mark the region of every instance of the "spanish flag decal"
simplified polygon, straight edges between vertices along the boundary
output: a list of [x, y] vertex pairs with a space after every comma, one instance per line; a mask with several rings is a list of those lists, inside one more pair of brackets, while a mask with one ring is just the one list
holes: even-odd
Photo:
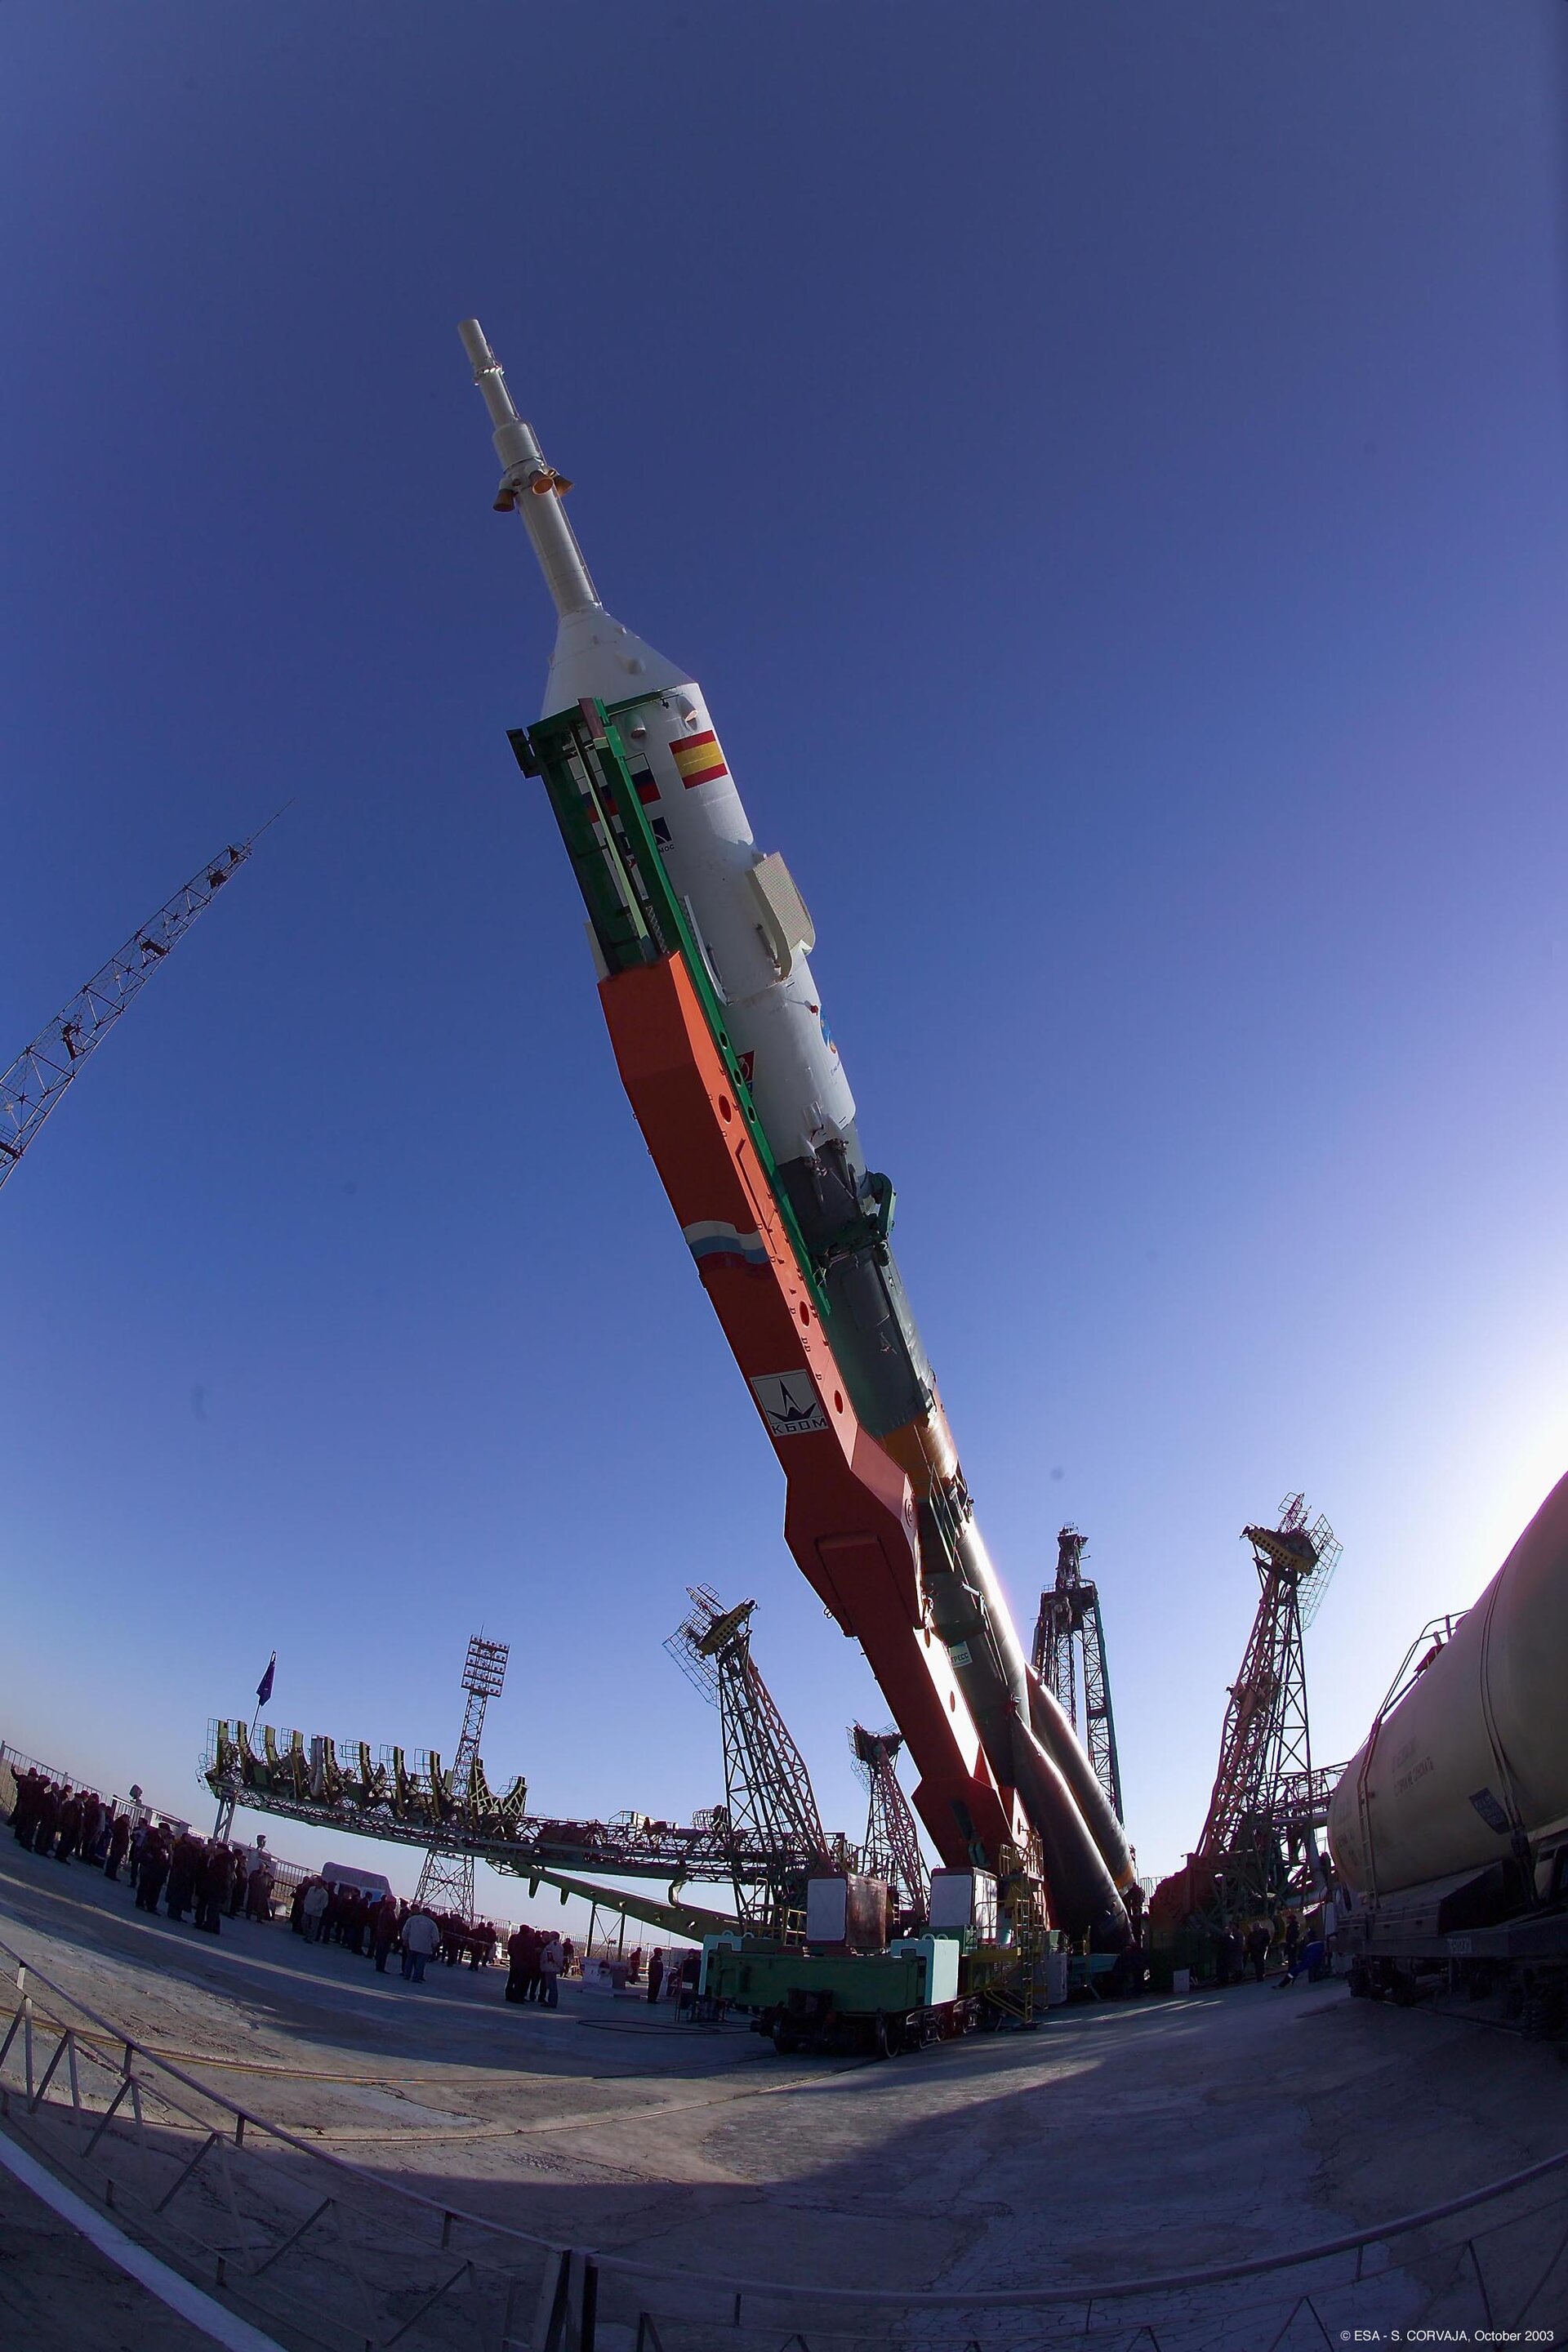
[[691, 788], [725, 776], [729, 772], [713, 730], [706, 730], [693, 736], [675, 740], [670, 747], [678, 771], [685, 786]]

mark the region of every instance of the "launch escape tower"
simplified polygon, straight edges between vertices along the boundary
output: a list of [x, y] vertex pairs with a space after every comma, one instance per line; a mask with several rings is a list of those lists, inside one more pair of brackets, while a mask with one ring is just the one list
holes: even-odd
[[5, 1182], [41, 1126], [91, 1054], [178, 941], [251, 853], [260, 831], [244, 842], [226, 846], [132, 935], [132, 939], [86, 982], [67, 1005], [0, 1076], [0, 1186]]
[[1272, 1909], [1301, 1890], [1311, 1871], [1312, 1772], [1302, 1635], [1315, 1615], [1343, 1549], [1323, 1516], [1310, 1524], [1304, 1496], [1297, 1494], [1285, 1497], [1275, 1528], [1246, 1527], [1260, 1586], [1258, 1604], [1238, 1678], [1229, 1691], [1218, 1765], [1208, 1812], [1190, 1868], [1194, 1891], [1212, 1883], [1219, 1916], [1226, 1922]]
[[891, 1728], [874, 1734], [857, 1723], [849, 1728], [849, 1742], [857, 1773], [868, 1793], [868, 1819], [860, 1866], [869, 1876], [885, 1879], [891, 1888], [895, 1914], [928, 1916], [930, 1903], [930, 1882], [912, 1811], [897, 1776], [896, 1759], [904, 1743], [902, 1734]]
[[[1070, 1525], [1058, 1531], [1058, 1557], [1055, 1586], [1042, 1592], [1032, 1660], [1034, 1670], [1083, 1740], [1096, 1776], [1118, 1820], [1125, 1822], [1103, 1632], [1096, 1583], [1081, 1576], [1086, 1538]], [[1079, 1653], [1084, 1705], [1081, 1725], [1078, 1704]]]
[[748, 1599], [727, 1611], [710, 1587], [690, 1586], [690, 1612], [664, 1646], [697, 1688], [720, 1709], [728, 1832], [738, 1843], [765, 1850], [773, 1859], [764, 1888], [736, 1875], [733, 1884], [738, 1916], [749, 1927], [787, 1936], [802, 1906], [802, 1882], [808, 1870], [828, 1864], [830, 1853], [805, 1763], [750, 1654], [750, 1622], [757, 1603]]
[[[460, 1819], [467, 1811], [468, 1796], [479, 1765], [479, 1745], [488, 1701], [501, 1692], [510, 1645], [475, 1635], [469, 1641], [462, 1680], [466, 1702], [462, 1730], [447, 1785], [450, 1808]], [[471, 1849], [435, 1843], [428, 1849], [416, 1889], [416, 1903], [437, 1912], [456, 1912], [471, 1924], [474, 1914], [474, 1858]]]

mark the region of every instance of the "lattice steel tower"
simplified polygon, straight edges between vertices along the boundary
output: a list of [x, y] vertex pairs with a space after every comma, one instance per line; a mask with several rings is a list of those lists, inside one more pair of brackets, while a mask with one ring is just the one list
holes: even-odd
[[[1096, 1582], [1082, 1576], [1081, 1568], [1087, 1547], [1084, 1536], [1070, 1525], [1058, 1531], [1058, 1557], [1055, 1587], [1042, 1592], [1032, 1659], [1036, 1674], [1058, 1700], [1082, 1739], [1098, 1779], [1119, 1821], [1125, 1821], [1103, 1633]], [[1078, 1692], [1080, 1657], [1084, 1714], [1080, 1724]]]
[[[440, 1775], [434, 1757], [430, 1766], [432, 1801], [461, 1820], [466, 1816], [488, 1701], [501, 1692], [510, 1645], [475, 1635], [468, 1643], [462, 1683], [467, 1697], [461, 1734], [450, 1772]], [[420, 1875], [415, 1901], [437, 1912], [457, 1912], [471, 1925], [474, 1917], [474, 1862], [472, 1853], [437, 1843], [429, 1848]]]
[[1310, 1786], [1311, 1760], [1302, 1635], [1314, 1616], [1343, 1549], [1323, 1516], [1310, 1524], [1303, 1495], [1286, 1496], [1274, 1528], [1248, 1525], [1244, 1530], [1259, 1580], [1260, 1596], [1239, 1676], [1229, 1691], [1217, 1770], [1207, 1815], [1194, 1860], [1212, 1866], [1223, 1915], [1270, 1907], [1291, 1893], [1294, 1858], [1289, 1849], [1286, 1786], [1302, 1775]]
[[728, 1611], [710, 1587], [688, 1587], [692, 1610], [664, 1646], [697, 1687], [720, 1709], [728, 1825], [736, 1837], [762, 1846], [772, 1858], [766, 1890], [735, 1877], [737, 1915], [748, 1926], [787, 1933], [790, 1913], [799, 1906], [804, 1875], [828, 1862], [829, 1851], [806, 1766], [750, 1654], [750, 1621], [757, 1603], [748, 1599]]
[[849, 1728], [849, 1742], [857, 1773], [868, 1793], [868, 1809], [861, 1865], [868, 1874], [887, 1880], [892, 1890], [894, 1910], [902, 1915], [917, 1915], [923, 1921], [930, 1910], [930, 1884], [913, 1814], [897, 1775], [896, 1759], [904, 1743], [903, 1735], [892, 1728], [873, 1734], [857, 1723]]

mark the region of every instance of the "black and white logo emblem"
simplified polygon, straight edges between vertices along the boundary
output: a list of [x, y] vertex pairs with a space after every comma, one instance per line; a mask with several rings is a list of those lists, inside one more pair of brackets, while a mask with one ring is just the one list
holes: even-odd
[[805, 1369], [782, 1374], [752, 1377], [751, 1384], [774, 1436], [824, 1432], [829, 1424], [811, 1376]]

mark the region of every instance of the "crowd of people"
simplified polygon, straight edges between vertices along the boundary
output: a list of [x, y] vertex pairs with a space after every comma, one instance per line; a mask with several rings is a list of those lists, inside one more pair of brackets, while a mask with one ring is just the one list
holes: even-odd
[[1283, 1991], [1303, 1976], [1313, 1983], [1331, 1973], [1336, 1907], [1332, 1898], [1305, 1917], [1294, 1909], [1281, 1916], [1258, 1917], [1243, 1926], [1226, 1926], [1216, 1935], [1214, 1958], [1215, 1981], [1218, 1989], [1245, 1979], [1249, 1969], [1258, 1984], [1264, 1983], [1272, 1965], [1279, 1969], [1278, 1988]]
[[423, 1982], [426, 1963], [437, 1959], [453, 1968], [466, 1961], [475, 1972], [493, 1963], [500, 1943], [500, 1931], [492, 1922], [468, 1923], [458, 1913], [439, 1913], [429, 1906], [401, 1900], [387, 1888], [361, 1887], [315, 1875], [302, 1881], [292, 1895], [289, 1926], [308, 1942], [339, 1944], [358, 1956], [370, 1957], [378, 1973], [385, 1973], [389, 1958], [398, 1954], [404, 1979]]
[[115, 1856], [110, 1874], [115, 1876], [125, 1857], [133, 1823], [131, 1811], [121, 1811], [115, 1800], [106, 1803], [91, 1790], [76, 1789], [68, 1782], [57, 1783], [30, 1768], [17, 1776], [16, 1803], [12, 1818], [15, 1837], [26, 1849], [68, 1864], [75, 1858], [94, 1866], [110, 1868], [110, 1855]]
[[[126, 1806], [28, 1768], [18, 1773], [12, 1824], [16, 1842], [36, 1855], [100, 1870], [113, 1884], [124, 1877], [133, 1890], [135, 1907], [219, 1935], [225, 1916], [265, 1923], [275, 1917], [279, 1871], [263, 1833], [249, 1846], [199, 1836], [185, 1824], [160, 1817], [144, 1806], [136, 1786]], [[288, 1895], [289, 1927], [308, 1943], [333, 1943], [371, 1960], [383, 1975], [395, 1955], [403, 1979], [421, 1983], [430, 1962], [480, 1970], [495, 1962], [503, 1939], [499, 1927], [398, 1898], [382, 1885], [359, 1886], [321, 1875], [302, 1877]], [[506, 1937], [508, 2000], [556, 2008], [561, 1978], [576, 1973], [579, 1957], [572, 1938], [523, 1924]], [[654, 1950], [647, 1965], [647, 2000], [658, 2001], [667, 1972], [663, 1950]], [[643, 1957], [640, 1946], [630, 1954], [629, 1977], [641, 1978]], [[693, 1986], [697, 1955], [688, 1956]]]
[[17, 1776], [12, 1826], [16, 1842], [34, 1854], [100, 1870], [113, 1883], [126, 1871], [139, 1910], [156, 1911], [163, 1901], [168, 1916], [218, 1934], [222, 1918], [244, 1912], [253, 1919], [270, 1919], [274, 1870], [262, 1835], [252, 1849], [198, 1836], [185, 1825], [161, 1820], [142, 1806], [140, 1790], [133, 1787], [127, 1807], [27, 1768]]
[[534, 2001], [552, 2010], [558, 2005], [558, 1981], [576, 1962], [574, 1942], [552, 1930], [540, 1930], [525, 1924], [516, 1927], [507, 1945], [510, 1965], [505, 1998], [510, 2002]]

